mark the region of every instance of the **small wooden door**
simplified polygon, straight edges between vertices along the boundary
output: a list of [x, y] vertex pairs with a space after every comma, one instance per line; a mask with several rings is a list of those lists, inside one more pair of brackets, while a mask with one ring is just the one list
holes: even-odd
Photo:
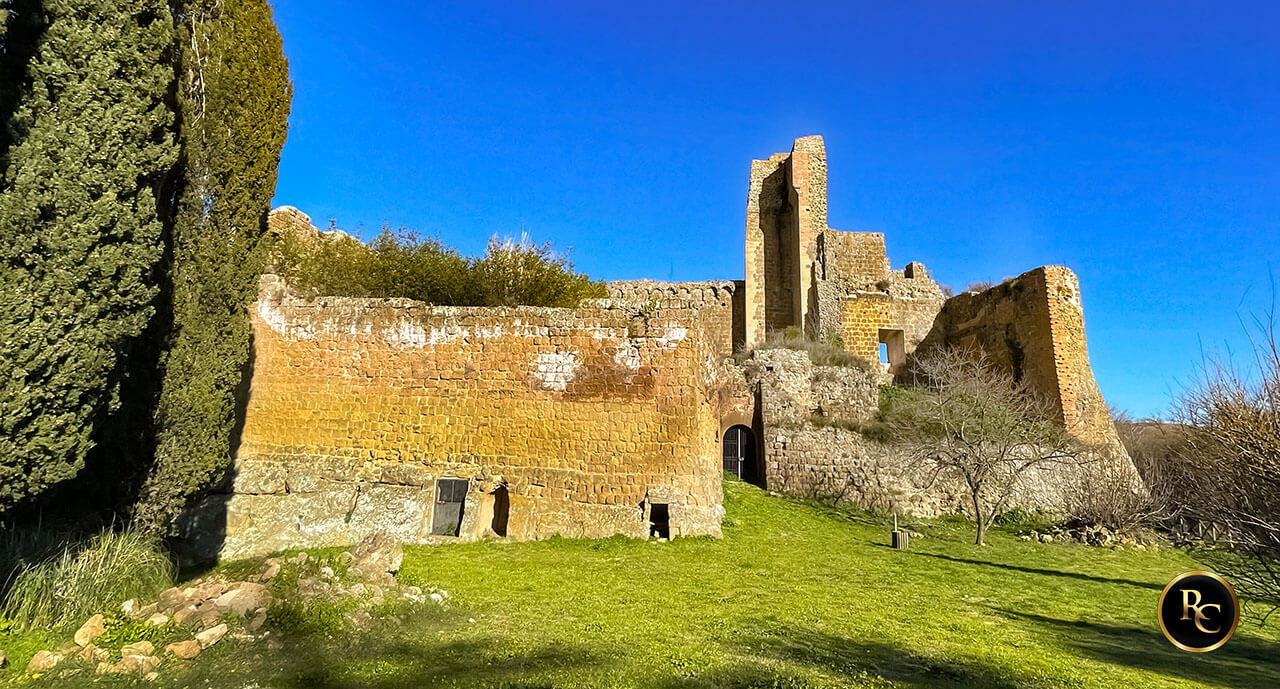
[[469, 482], [465, 479], [442, 479], [437, 482], [437, 493], [433, 511], [432, 528], [432, 535], [458, 536], [462, 519]]

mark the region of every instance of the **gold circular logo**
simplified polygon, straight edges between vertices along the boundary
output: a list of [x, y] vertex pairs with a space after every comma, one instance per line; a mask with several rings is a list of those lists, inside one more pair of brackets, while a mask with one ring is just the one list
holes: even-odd
[[1179, 575], [1166, 585], [1158, 601], [1157, 614], [1162, 632], [1173, 645], [1182, 650], [1199, 653], [1212, 651], [1220, 647], [1230, 639], [1239, 623], [1240, 605], [1234, 590], [1226, 580], [1212, 572], [1193, 570]]

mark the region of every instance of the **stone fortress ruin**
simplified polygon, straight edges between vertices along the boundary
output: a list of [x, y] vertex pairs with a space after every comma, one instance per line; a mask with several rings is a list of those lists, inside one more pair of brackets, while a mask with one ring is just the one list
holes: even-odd
[[[723, 471], [779, 492], [840, 497], [872, 508], [931, 514], [959, 508], [957, 496], [913, 485], [894, 453], [848, 428], [875, 415], [880, 385], [890, 380], [913, 350], [978, 344], [999, 364], [1053, 399], [1072, 432], [1127, 462], [1088, 363], [1079, 286], [1071, 271], [1061, 266], [1040, 267], [984, 291], [947, 297], [920, 262], [892, 270], [880, 233], [838, 231], [827, 227], [827, 164], [822, 137], [797, 138], [791, 150], [751, 164], [746, 217], [744, 279], [697, 282], [622, 281], [609, 284], [610, 296], [573, 308], [440, 307], [402, 299], [300, 298], [276, 276], [266, 275], [251, 311], [254, 336], [246, 407], [231, 477], [186, 516], [185, 532], [228, 558], [289, 548], [349, 544], [378, 529], [413, 544], [492, 536], [509, 538], [720, 535]], [[769, 333], [788, 329], [837, 343], [872, 367], [815, 366], [803, 351], [759, 347]], [[317, 233], [306, 215], [286, 206], [271, 213], [271, 230]]]

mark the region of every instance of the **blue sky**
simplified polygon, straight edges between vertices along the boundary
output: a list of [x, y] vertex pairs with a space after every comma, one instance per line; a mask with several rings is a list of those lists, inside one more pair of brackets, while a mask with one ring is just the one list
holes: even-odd
[[1066, 263], [1081, 277], [1092, 365], [1106, 398], [1140, 416], [1163, 413], [1204, 352], [1238, 351], [1245, 341], [1240, 321], [1270, 304], [1269, 270], [1280, 274], [1280, 6], [1274, 3], [1136, 2], [577, 3], [379, 2], [375, 10], [335, 0], [275, 0], [296, 91], [275, 203], [299, 206], [318, 222], [371, 233], [385, 222], [435, 235], [469, 253], [480, 252], [489, 235], [528, 233], [572, 250], [578, 268], [600, 278], [712, 279], [741, 277], [748, 161], [786, 150], [798, 135], [823, 134], [829, 156], [830, 224], [835, 229], [885, 232], [894, 268], [920, 259], [940, 281], [960, 289], [976, 280], [997, 280], [1043, 264]]

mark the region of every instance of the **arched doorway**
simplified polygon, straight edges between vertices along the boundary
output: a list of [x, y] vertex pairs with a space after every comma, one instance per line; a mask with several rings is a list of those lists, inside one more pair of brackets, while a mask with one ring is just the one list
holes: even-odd
[[509, 496], [508, 491], [505, 485], [500, 485], [492, 492], [493, 500], [493, 515], [491, 527], [494, 534], [500, 537], [507, 537], [509, 513]]
[[723, 451], [723, 467], [724, 471], [749, 482], [756, 482], [757, 476], [755, 439], [753, 431], [745, 425], [734, 425], [725, 432], [722, 445]]

